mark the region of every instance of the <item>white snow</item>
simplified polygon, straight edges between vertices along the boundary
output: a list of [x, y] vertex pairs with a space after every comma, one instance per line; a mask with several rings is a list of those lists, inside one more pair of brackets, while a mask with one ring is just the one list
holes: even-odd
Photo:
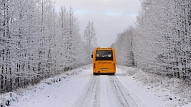
[[[187, 107], [191, 106], [189, 102], [184, 99], [173, 94], [167, 89], [161, 86], [154, 87], [151, 85], [145, 84], [139, 80], [143, 78], [140, 76], [146, 75], [142, 71], [137, 69], [124, 67], [117, 67], [117, 71], [115, 76], [106, 75], [102, 75], [94, 76], [92, 73], [92, 67], [89, 65], [68, 72], [53, 78], [51, 78], [41, 81], [38, 85], [32, 86], [27, 87], [29, 88], [24, 89], [20, 89], [14, 92], [9, 93], [0, 95], [0, 102], [2, 102], [6, 99], [12, 99], [9, 107], [118, 107], [122, 106], [137, 107], [178, 107], [180, 106]], [[172, 100], [168, 99], [172, 97]]]

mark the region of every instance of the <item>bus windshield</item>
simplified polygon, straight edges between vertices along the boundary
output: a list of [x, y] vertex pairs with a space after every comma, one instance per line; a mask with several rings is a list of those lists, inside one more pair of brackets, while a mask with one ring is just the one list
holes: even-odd
[[97, 50], [96, 53], [96, 61], [99, 60], [113, 60], [112, 50]]

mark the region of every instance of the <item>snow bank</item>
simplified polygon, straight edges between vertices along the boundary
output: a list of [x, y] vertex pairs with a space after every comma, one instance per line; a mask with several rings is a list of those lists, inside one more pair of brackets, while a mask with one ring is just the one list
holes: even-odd
[[[68, 71], [65, 72], [60, 75], [53, 77], [43, 80], [39, 83], [33, 86], [29, 86], [25, 88], [22, 88], [18, 89], [15, 91], [3, 94], [0, 95], [0, 106], [3, 107], [9, 106], [13, 100], [14, 101], [17, 102], [18, 98], [18, 97], [23, 96], [27, 93], [29, 92], [27, 91], [31, 91], [31, 90], [35, 92], [38, 90], [42, 90], [49, 85], [59, 82], [66, 78], [68, 78], [73, 75], [77, 75], [79, 73], [83, 70], [88, 68], [91, 65], [86, 65], [88, 66], [85, 66], [78, 68]], [[36, 89], [37, 88], [39, 89]]]
[[17, 96], [17, 94], [13, 92], [8, 92], [10, 93], [7, 93], [0, 95], [0, 105], [1, 107], [8, 106], [11, 104], [9, 103], [13, 101], [17, 101], [18, 94]]
[[170, 105], [167, 106], [179, 106], [190, 107], [191, 105], [191, 83], [187, 81], [181, 79], [175, 78], [169, 78], [165, 76], [158, 75], [150, 73], [144, 72], [142, 70], [135, 68], [131, 68], [123, 66], [117, 66], [120, 68], [126, 71], [127, 71], [126, 75], [131, 76], [135, 79], [134, 80], [142, 84], [145, 89], [149, 92], [151, 92], [155, 94], [155, 96], [159, 97], [160, 99]]

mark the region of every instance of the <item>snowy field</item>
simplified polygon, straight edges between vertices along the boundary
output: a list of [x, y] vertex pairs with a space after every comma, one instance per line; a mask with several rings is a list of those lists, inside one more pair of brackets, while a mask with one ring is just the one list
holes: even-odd
[[[168, 89], [161, 86], [156, 86], [149, 84], [145, 84], [139, 80], [142, 80], [146, 76], [145, 73], [140, 70], [132, 68], [122, 67], [121, 66], [117, 68], [116, 76], [105, 75], [101, 75], [95, 76], [92, 73], [92, 69], [90, 65], [88, 65], [62, 74], [56, 77], [47, 79], [42, 81], [38, 85], [34, 86], [30, 86], [26, 89], [20, 89], [14, 92], [4, 94], [0, 96], [0, 102], [4, 105], [6, 106], [6, 104], [3, 104], [6, 100], [6, 99], [10, 99], [10, 103], [9, 107], [180, 107], [178, 106], [186, 107], [190, 107], [191, 105], [187, 100], [174, 95]], [[150, 78], [148, 74], [148, 78]]]

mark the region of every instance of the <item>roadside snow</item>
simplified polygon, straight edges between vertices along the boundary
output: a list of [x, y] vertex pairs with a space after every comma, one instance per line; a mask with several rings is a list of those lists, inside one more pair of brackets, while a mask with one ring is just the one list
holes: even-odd
[[[71, 71], [62, 74], [53, 78], [50, 78], [42, 81], [38, 84], [34, 86], [30, 86], [25, 89], [19, 89], [16, 91], [0, 95], [0, 103], [5, 107], [7, 106], [12, 107], [85, 107], [83, 106], [90, 107], [117, 107], [121, 106], [138, 107], [180, 107], [178, 106], [186, 107], [190, 107], [191, 105], [189, 100], [179, 95], [175, 87], [177, 87], [180, 81], [173, 79], [163, 78], [148, 74], [138, 69], [125, 67], [121, 66], [118, 66], [116, 75], [114, 76], [103, 75], [97, 76], [92, 75], [92, 69], [90, 65], [81, 67]], [[174, 83], [173, 87], [168, 83]], [[183, 96], [182, 92], [178, 92], [182, 94]]]
[[[182, 80], [176, 78], [172, 78], [164, 77], [148, 73], [146, 73], [139, 69], [128, 67], [122, 66], [118, 66], [119, 71], [126, 71], [126, 74], [123, 74], [129, 79], [127, 82], [133, 81], [139, 88], [135, 88], [134, 87], [133, 92], [138, 92], [139, 94], [138, 93], [139, 98], [146, 99], [148, 99], [149, 100], [145, 102], [151, 101], [150, 105], [152, 105], [151, 107], [160, 107], [191, 107], [191, 100], [189, 100], [191, 95], [190, 91], [187, 91], [190, 89], [191, 91], [191, 88], [186, 86]], [[149, 98], [146, 98], [143, 93], [145, 93], [149, 95]], [[137, 90], [138, 89], [143, 89], [143, 92], [141, 92]], [[155, 101], [154, 98], [158, 98]], [[138, 91], [134, 91], [136, 90]], [[122, 82], [123, 84], [123, 81]], [[154, 97], [153, 96], [154, 94]]]
[[[33, 86], [28, 86], [27, 88], [23, 89], [22, 88], [18, 89], [15, 91], [3, 94], [0, 95], [0, 106], [3, 107], [9, 106], [12, 107], [29, 107], [35, 104], [35, 99], [37, 102], [41, 100], [38, 99], [43, 97], [40, 96], [46, 96], [47, 98], [43, 99], [45, 103], [49, 100], [48, 99], [51, 95], [49, 96], [48, 94], [47, 96], [45, 95], [49, 93], [46, 92], [51, 92], [51, 90], [55, 89], [60, 86], [58, 85], [60, 84], [64, 84], [63, 82], [67, 81], [69, 80], [71, 76], [76, 75], [82, 71], [86, 70], [88, 66], [89, 69], [89, 65], [87, 66], [79, 67], [79, 68], [65, 72], [60, 75], [50, 78], [43, 80], [39, 83]], [[39, 107], [43, 107], [45, 105], [38, 105]], [[34, 104], [29, 104], [27, 103], [31, 102]], [[67, 86], [63, 88], [64, 90]], [[52, 96], [54, 96], [53, 94]]]

